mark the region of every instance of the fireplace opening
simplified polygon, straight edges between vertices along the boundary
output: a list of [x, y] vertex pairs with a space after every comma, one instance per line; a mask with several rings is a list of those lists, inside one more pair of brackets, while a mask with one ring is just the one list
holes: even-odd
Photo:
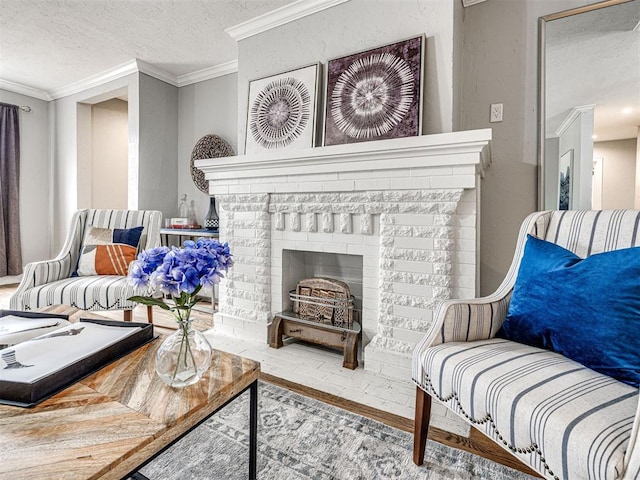
[[269, 343], [272, 348], [284, 347], [283, 337], [289, 337], [343, 351], [343, 367], [351, 369], [357, 368], [360, 351], [362, 329], [360, 322], [361, 301], [363, 288], [363, 257], [358, 255], [290, 250], [282, 250], [282, 301], [283, 311], [275, 313], [269, 328]]
[[343, 282], [348, 285], [351, 294], [354, 298], [354, 310], [360, 311], [362, 307], [361, 301], [363, 290], [363, 257], [359, 255], [293, 250], [284, 249], [282, 253], [282, 302], [283, 310], [293, 311], [293, 301], [288, 293], [296, 290], [299, 282], [304, 279], [319, 277], [334, 279]]

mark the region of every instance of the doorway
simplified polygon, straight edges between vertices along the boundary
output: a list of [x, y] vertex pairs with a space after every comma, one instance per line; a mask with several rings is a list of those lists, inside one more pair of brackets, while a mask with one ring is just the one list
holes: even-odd
[[106, 101], [92, 105], [92, 181], [91, 208], [116, 209], [127, 209], [128, 199], [128, 103], [120, 99], [111, 99]]
[[111, 96], [98, 98], [77, 104], [78, 126], [77, 190], [78, 194], [77, 202], [78, 208], [121, 209], [128, 209], [129, 165], [129, 119], [127, 95], [120, 92], [113, 92]]

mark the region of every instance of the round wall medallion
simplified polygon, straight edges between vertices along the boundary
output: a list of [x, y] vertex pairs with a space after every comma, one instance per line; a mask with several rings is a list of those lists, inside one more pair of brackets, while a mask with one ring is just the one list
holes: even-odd
[[310, 119], [311, 113], [311, 95], [303, 82], [290, 77], [286, 77], [273, 81], [260, 91], [252, 105], [250, 111], [249, 131], [256, 143], [267, 149], [281, 148], [290, 144], [301, 135]]
[[413, 100], [414, 76], [408, 63], [400, 57], [387, 53], [383, 53], [356, 60], [338, 78], [331, 96], [332, 107], [330, 113], [338, 129], [351, 138], [371, 138], [383, 135], [400, 123], [411, 107]]
[[196, 144], [192, 152], [190, 164], [191, 175], [194, 183], [204, 193], [209, 194], [209, 186], [207, 181], [203, 172], [194, 165], [194, 160], [223, 157], [234, 156], [235, 154], [231, 146], [223, 139], [217, 135], [209, 134], [201, 138]]

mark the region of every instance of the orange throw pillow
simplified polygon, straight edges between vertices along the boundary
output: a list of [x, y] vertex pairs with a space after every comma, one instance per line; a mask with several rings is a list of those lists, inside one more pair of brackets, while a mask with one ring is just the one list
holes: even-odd
[[120, 275], [125, 276], [128, 272], [128, 265], [135, 260], [137, 248], [124, 244], [109, 244], [107, 245], [96, 245], [95, 268], [97, 275]]

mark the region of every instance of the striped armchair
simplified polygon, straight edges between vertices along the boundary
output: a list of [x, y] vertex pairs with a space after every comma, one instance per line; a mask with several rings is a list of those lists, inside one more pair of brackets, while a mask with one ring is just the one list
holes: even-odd
[[414, 462], [419, 465], [423, 463], [432, 397], [442, 403], [545, 478], [567, 480], [640, 480], [640, 413], [638, 389], [591, 370], [559, 354], [495, 337], [505, 318], [528, 233], [562, 246], [583, 258], [591, 254], [640, 245], [640, 210], [618, 210], [614, 211], [555, 211], [533, 213], [525, 220], [520, 230], [514, 259], [503, 283], [492, 296], [472, 300], [443, 302], [436, 313], [434, 323], [425, 337], [416, 347], [413, 356], [412, 378], [416, 386], [416, 399], [414, 445]]
[[[10, 300], [10, 308], [17, 310], [31, 310], [56, 304], [68, 305], [84, 310], [124, 310], [124, 320], [131, 321], [132, 309], [138, 304], [127, 300], [130, 296], [141, 294], [128, 285], [126, 277], [113, 275], [71, 277], [76, 268], [85, 233], [89, 226], [104, 228], [129, 228], [137, 226], [144, 226], [139, 243], [140, 250], [159, 246], [162, 215], [159, 211], [101, 210], [78, 210], [72, 218], [70, 231], [60, 253], [55, 259], [30, 263], [26, 265], [22, 281]], [[147, 307], [148, 320], [152, 322], [151, 307]]]

